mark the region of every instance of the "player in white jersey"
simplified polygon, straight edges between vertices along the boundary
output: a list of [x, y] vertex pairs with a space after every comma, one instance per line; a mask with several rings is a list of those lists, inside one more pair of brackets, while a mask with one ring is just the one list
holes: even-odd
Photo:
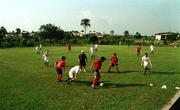
[[44, 62], [44, 66], [48, 66], [49, 58], [50, 54], [49, 56], [49, 53], [47, 49], [43, 55]]
[[91, 60], [94, 60], [95, 58], [95, 50], [93, 46], [94, 45], [91, 45], [90, 50]]
[[152, 64], [150, 58], [148, 57], [148, 53], [144, 53], [146, 54], [142, 57], [141, 66], [144, 66], [144, 75], [146, 75], [146, 74], [147, 69], [150, 73], [150, 68], [148, 66], [149, 64], [152, 68]]
[[69, 78], [66, 80], [69, 84], [72, 80], [75, 80], [77, 76], [78, 72], [79, 74], [81, 69], [80, 67], [79, 64], [78, 66], [74, 66], [74, 67], [70, 69], [69, 74]]
[[154, 54], [154, 47], [151, 43], [150, 50], [150, 54]]
[[96, 43], [94, 46], [95, 48], [96, 53], [98, 50], [98, 44]]
[[40, 49], [37, 45], [35, 49], [38, 56], [39, 53], [40, 55]]
[[42, 50], [42, 44], [39, 45], [40, 50]]

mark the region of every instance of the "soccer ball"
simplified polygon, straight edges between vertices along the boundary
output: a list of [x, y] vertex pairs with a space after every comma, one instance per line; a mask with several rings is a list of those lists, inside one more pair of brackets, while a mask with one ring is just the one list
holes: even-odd
[[104, 83], [100, 83], [100, 86], [103, 87], [104, 85]]
[[153, 86], [153, 84], [149, 84], [149, 86]]

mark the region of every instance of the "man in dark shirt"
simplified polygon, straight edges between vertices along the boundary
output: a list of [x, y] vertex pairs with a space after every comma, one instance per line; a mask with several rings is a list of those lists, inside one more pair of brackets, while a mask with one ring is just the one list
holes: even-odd
[[84, 72], [86, 72], [86, 67], [87, 57], [83, 50], [81, 50], [81, 54], [78, 56], [78, 60], [79, 62], [80, 68], [84, 67]]

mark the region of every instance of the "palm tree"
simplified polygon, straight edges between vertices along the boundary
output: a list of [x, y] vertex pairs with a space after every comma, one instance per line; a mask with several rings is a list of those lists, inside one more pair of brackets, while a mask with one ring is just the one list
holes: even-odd
[[90, 27], [90, 19], [86, 18], [81, 20], [81, 24], [79, 25], [81, 25], [84, 27], [84, 31], [86, 35], [86, 31], [87, 27]]

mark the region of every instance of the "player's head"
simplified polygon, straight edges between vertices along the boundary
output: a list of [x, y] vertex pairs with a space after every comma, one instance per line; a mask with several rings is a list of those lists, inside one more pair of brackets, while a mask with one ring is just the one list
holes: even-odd
[[147, 51], [146, 53], [143, 54], [147, 57], [148, 55]]
[[100, 60], [104, 62], [106, 59], [106, 58], [102, 56], [100, 59]]
[[61, 59], [64, 60], [67, 58], [64, 56], [62, 56]]
[[114, 57], [115, 56], [118, 54], [114, 53]]
[[84, 52], [84, 50], [81, 50], [82, 55]]

